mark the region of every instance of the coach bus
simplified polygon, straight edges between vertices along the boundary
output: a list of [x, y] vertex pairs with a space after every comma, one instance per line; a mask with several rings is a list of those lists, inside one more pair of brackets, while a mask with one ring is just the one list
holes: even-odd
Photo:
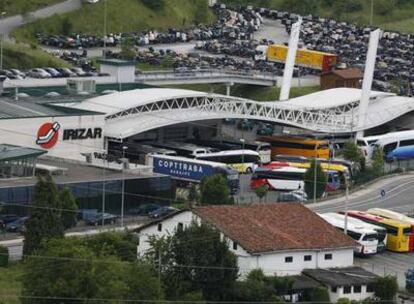
[[194, 158], [209, 161], [225, 163], [226, 164], [240, 173], [252, 173], [260, 164], [260, 157], [258, 152], [250, 150], [231, 150], [227, 151], [223, 151], [198, 155]]
[[178, 142], [174, 142], [170, 141], [172, 142], [159, 143], [155, 142], [149, 144], [156, 147], [173, 150], [176, 151], [177, 155], [183, 157], [194, 158], [198, 155], [209, 153], [218, 150], [212, 148], [204, 147], [192, 144]]
[[277, 155], [283, 154], [286, 155], [300, 156], [318, 158], [328, 159], [330, 156], [330, 150], [328, 141], [322, 140], [318, 140], [300, 137], [278, 136], [261, 136], [258, 140], [270, 143], [272, 147], [271, 152], [272, 159]]
[[225, 140], [190, 140], [189, 142], [199, 145], [211, 147], [222, 151], [246, 149], [258, 152], [260, 157], [261, 163], [264, 164], [271, 162], [271, 146], [268, 142], [254, 141], [250, 142], [250, 141], [243, 142], [239, 141], [239, 142], [235, 141]]
[[[268, 190], [276, 190], [280, 191], [289, 190], [304, 190], [305, 179], [305, 174], [307, 170], [302, 168], [288, 167], [282, 167], [265, 165], [260, 167], [256, 169], [252, 175], [250, 185], [251, 189], [255, 189], [261, 186], [264, 186], [268, 188]], [[326, 191], [334, 191], [338, 189], [340, 184], [339, 177], [336, 171], [326, 171], [328, 181], [326, 187]]]
[[387, 249], [391, 251], [398, 252], [409, 252], [409, 241], [411, 233], [411, 226], [410, 224], [381, 217], [370, 214], [366, 212], [351, 210], [347, 212], [349, 216], [360, 219], [365, 222], [383, 227], [387, 229]]
[[123, 154], [122, 149], [123, 146], [127, 147], [124, 153], [125, 157], [129, 159], [130, 162], [135, 163], [141, 164], [145, 164], [146, 160], [148, 156], [154, 154], [163, 155], [176, 156], [177, 155], [176, 151], [169, 149], [160, 148], [151, 146], [152, 145], [134, 143], [130, 142], [119, 144], [111, 144], [108, 149], [109, 153], [110, 154], [120, 158]]
[[368, 213], [385, 218], [403, 222], [407, 223], [411, 225], [411, 234], [409, 243], [409, 247], [410, 251], [414, 251], [414, 218], [409, 217], [405, 215], [391, 210], [379, 208], [372, 208], [366, 211]]
[[[367, 228], [361, 225], [356, 225], [350, 221], [347, 224], [347, 235], [356, 241], [360, 245], [354, 248], [354, 254], [362, 256], [372, 255], [377, 253], [378, 243], [378, 235], [376, 231], [372, 229]], [[321, 214], [317, 214], [330, 224], [342, 231], [346, 230], [345, 229], [345, 218], [336, 213], [325, 213]]]

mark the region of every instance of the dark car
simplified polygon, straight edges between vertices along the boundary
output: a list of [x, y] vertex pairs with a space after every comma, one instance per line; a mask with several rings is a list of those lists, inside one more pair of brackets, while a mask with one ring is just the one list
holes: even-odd
[[20, 218], [7, 224], [6, 225], [6, 231], [11, 232], [20, 232], [20, 233], [25, 231], [25, 224], [28, 218], [29, 217], [22, 217]]
[[102, 221], [104, 225], [107, 224], [113, 224], [117, 221], [118, 217], [118, 216], [112, 214], [106, 213], [99, 213], [94, 216], [89, 218], [86, 222], [87, 225], [93, 225], [97, 226], [98, 225], [102, 225]]
[[144, 204], [140, 206], [138, 207], [140, 208], [133, 210], [132, 209], [132, 213], [139, 215], [145, 215], [145, 216], [154, 211], [162, 207], [156, 204]]
[[163, 217], [170, 214], [175, 212], [179, 210], [177, 209], [172, 207], [166, 206], [162, 207], [161, 207], [149, 213], [149, 217], [154, 218], [158, 218]]
[[22, 217], [23, 216], [21, 216], [14, 214], [3, 214], [1, 215], [0, 216], [0, 221], [4, 223], [5, 224], [7, 224], [13, 222]]

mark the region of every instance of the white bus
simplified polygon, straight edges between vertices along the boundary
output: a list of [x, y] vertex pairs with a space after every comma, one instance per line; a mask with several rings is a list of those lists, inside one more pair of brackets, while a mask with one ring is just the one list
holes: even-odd
[[[361, 225], [355, 225], [348, 221], [347, 230], [347, 235], [356, 241], [360, 245], [355, 247], [354, 252], [357, 255], [365, 256], [375, 254], [377, 253], [378, 243], [378, 235], [376, 231], [372, 229], [368, 229]], [[344, 218], [339, 218], [337, 213], [326, 213], [318, 215], [330, 224], [343, 232], [345, 228], [345, 222]]]
[[194, 158], [198, 155], [209, 153], [217, 150], [188, 143], [174, 142], [170, 141], [172, 142], [158, 143], [150, 143], [150, 145], [157, 147], [174, 150], [179, 156]]
[[391, 132], [380, 137], [373, 145], [373, 149], [378, 148], [382, 150], [385, 158], [387, 159], [391, 158], [390, 155], [395, 149], [402, 147], [414, 146], [414, 129], [409, 131]]
[[252, 176], [250, 185], [251, 189], [255, 189], [261, 186], [268, 187], [269, 190], [290, 190], [288, 191], [297, 190], [304, 190], [304, 176], [306, 172], [306, 169], [291, 167], [284, 167], [275, 169], [271, 169], [262, 167], [255, 170]]
[[365, 137], [357, 138], [356, 142], [358, 147], [361, 149], [363, 154], [364, 154], [365, 158], [370, 159], [372, 158], [373, 150], [373, 144], [379, 139], [384, 136], [384, 134], [382, 135], [369, 136]]
[[[357, 226], [362, 227], [376, 231], [378, 235], [378, 243], [377, 252], [382, 252], [386, 251], [387, 237], [387, 231], [384, 227], [365, 222], [357, 218], [352, 217], [348, 215], [348, 223], [350, 223]], [[336, 213], [335, 215], [340, 219], [345, 220], [345, 215], [343, 211], [339, 212], [341, 213]], [[333, 215], [334, 215], [334, 213], [328, 213]]]
[[251, 173], [257, 168], [260, 163], [260, 157], [258, 152], [250, 150], [230, 150], [228, 151], [224, 151], [197, 155], [195, 158], [202, 160], [219, 162], [224, 163], [236, 170], [240, 173]]

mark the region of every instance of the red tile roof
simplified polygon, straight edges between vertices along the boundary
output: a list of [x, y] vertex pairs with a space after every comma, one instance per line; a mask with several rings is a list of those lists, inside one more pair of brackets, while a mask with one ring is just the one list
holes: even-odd
[[342, 78], [345, 79], [361, 79], [363, 78], [363, 74], [360, 69], [354, 68], [348, 68], [350, 69], [337, 70], [333, 70], [323, 73], [323, 75], [332, 74], [330, 73], [337, 75]]
[[256, 204], [241, 206], [214, 206], [200, 207], [193, 209], [193, 212], [201, 218], [214, 226], [232, 240], [236, 242], [247, 251], [251, 253], [257, 253], [296, 249], [316, 249], [346, 247], [354, 247], [355, 243], [351, 238], [345, 235], [329, 224], [308, 208], [300, 204], [284, 203], [268, 203], [266, 204]]

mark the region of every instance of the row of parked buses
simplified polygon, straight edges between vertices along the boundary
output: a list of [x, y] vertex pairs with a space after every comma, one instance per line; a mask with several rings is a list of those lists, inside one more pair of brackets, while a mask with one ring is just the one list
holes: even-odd
[[357, 141], [358, 146], [361, 148], [364, 154], [368, 159], [372, 158], [374, 150], [378, 149], [382, 150], [385, 160], [390, 162], [395, 160], [399, 160], [410, 159], [414, 158], [414, 130], [410, 130], [408, 131], [392, 132], [385, 134], [358, 138]]
[[[391, 210], [378, 208], [373, 208], [364, 212], [353, 210], [347, 211], [348, 218], [347, 225], [347, 234], [359, 244], [355, 249], [355, 254], [364, 256], [374, 254], [388, 250], [395, 252], [405, 252], [414, 251], [414, 219], [403, 214]], [[345, 212], [337, 213], [325, 213], [319, 215], [329, 223], [344, 232], [345, 226]]]

